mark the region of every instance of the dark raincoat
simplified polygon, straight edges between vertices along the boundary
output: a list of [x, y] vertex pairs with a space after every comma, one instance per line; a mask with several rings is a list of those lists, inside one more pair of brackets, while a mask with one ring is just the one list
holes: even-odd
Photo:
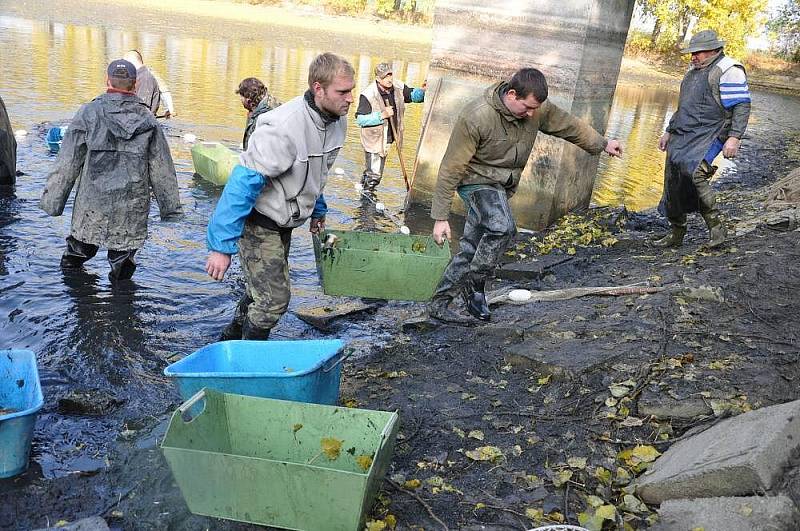
[[688, 70], [681, 84], [678, 108], [671, 120], [667, 130], [670, 134], [667, 151], [664, 180], [664, 192], [659, 209], [669, 218], [679, 218], [685, 214], [698, 211], [700, 207], [696, 188], [692, 181], [692, 177], [714, 141], [719, 135], [725, 125], [726, 118], [724, 108], [714, 96], [714, 92], [709, 79], [709, 72], [725, 56], [721, 55], [706, 68]]
[[162, 221], [176, 219], [182, 215], [175, 170], [165, 136], [148, 107], [132, 94], [108, 93], [100, 96], [80, 108], [69, 126], [56, 162], [56, 169], [49, 175], [39, 206], [47, 213], [54, 216], [61, 215], [73, 186], [77, 187], [72, 216], [71, 235], [80, 241], [116, 250], [130, 250], [140, 248], [146, 239], [151, 190], [158, 204]]
[[0, 98], [0, 185], [12, 185], [15, 183], [16, 171], [16, 142], [7, 112], [2, 98]]

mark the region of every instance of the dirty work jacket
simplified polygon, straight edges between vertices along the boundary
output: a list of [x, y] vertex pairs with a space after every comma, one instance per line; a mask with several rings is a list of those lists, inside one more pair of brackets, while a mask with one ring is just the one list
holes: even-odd
[[166, 138], [149, 109], [133, 94], [106, 93], [79, 108], [66, 133], [56, 163], [56, 169], [49, 175], [39, 206], [51, 216], [61, 215], [74, 185], [76, 190], [72, 216], [71, 235], [78, 240], [114, 250], [131, 250], [140, 248], [146, 239], [151, 190], [156, 199], [162, 220], [177, 220], [182, 214], [175, 171]]
[[0, 185], [14, 185], [16, 176], [16, 142], [7, 112], [2, 98], [0, 98]]
[[[359, 107], [356, 113], [357, 124], [361, 127], [360, 132], [361, 143], [366, 153], [373, 153], [385, 157], [387, 153], [389, 145], [394, 139], [401, 150], [403, 136], [405, 103], [419, 103], [424, 101], [424, 93], [422, 89], [407, 87], [401, 82], [394, 82], [390, 102], [394, 102], [394, 116], [384, 119], [381, 115], [386, 107], [386, 100], [391, 95], [382, 93], [378, 86], [377, 80], [373, 82], [362, 91], [359, 100]], [[390, 119], [393, 120], [399, 138], [395, 139], [391, 128]]]
[[270, 94], [268, 93], [259, 103], [254, 110], [248, 113], [242, 144], [242, 149], [246, 151], [249, 139], [256, 127], [256, 121], [259, 116], [279, 106], [280, 102]]
[[487, 88], [483, 95], [469, 102], [461, 112], [453, 127], [446, 151], [441, 163], [432, 201], [431, 217], [436, 220], [448, 220], [454, 192], [458, 186], [478, 184], [501, 184], [510, 195], [514, 193], [531, 152], [538, 131], [567, 140], [592, 154], [597, 154], [603, 151], [607, 143], [604, 137], [586, 123], [564, 111], [548, 101], [543, 102], [530, 118], [517, 118], [507, 108], [500, 97], [508, 91], [508, 82], [501, 82]]
[[264, 114], [258, 119], [256, 129], [249, 141], [247, 150], [240, 157], [240, 163], [232, 172], [208, 226], [207, 241], [208, 249], [230, 255], [238, 252], [237, 240], [241, 237], [246, 219], [253, 209], [280, 228], [293, 228], [301, 225], [309, 218], [323, 218], [327, 210], [323, 192], [328, 173], [345, 139], [347, 122], [344, 116], [327, 124], [317, 111], [311, 107], [304, 96], [299, 96]]

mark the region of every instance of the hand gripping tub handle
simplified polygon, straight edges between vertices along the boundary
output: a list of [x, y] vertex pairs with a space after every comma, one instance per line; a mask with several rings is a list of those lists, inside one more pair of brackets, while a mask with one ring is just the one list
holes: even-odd
[[334, 369], [337, 366], [341, 364], [344, 360], [348, 358], [353, 354], [354, 350], [350, 349], [348, 352], [338, 357], [335, 362], [334, 362], [329, 366], [323, 366], [323, 371], [327, 373]]
[[189, 409], [193, 407], [196, 403], [205, 398], [205, 389], [202, 389], [178, 407], [178, 411], [181, 415], [181, 419], [185, 422], [188, 422], [192, 420], [192, 418], [189, 414]]

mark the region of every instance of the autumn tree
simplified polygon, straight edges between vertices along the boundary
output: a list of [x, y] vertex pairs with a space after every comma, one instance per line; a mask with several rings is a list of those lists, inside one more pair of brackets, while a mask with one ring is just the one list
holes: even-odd
[[800, 0], [789, 0], [770, 20], [767, 25], [772, 34], [776, 50], [778, 54], [785, 58], [796, 62], [800, 62]]
[[685, 40], [690, 29], [695, 32], [705, 29], [714, 29], [726, 43], [726, 52], [733, 56], [740, 57], [744, 55], [745, 40], [749, 36], [755, 35], [764, 22], [767, 0], [639, 0], [642, 11], [645, 15], [656, 19], [651, 39], [654, 48], [666, 51], [671, 51], [681, 46]]

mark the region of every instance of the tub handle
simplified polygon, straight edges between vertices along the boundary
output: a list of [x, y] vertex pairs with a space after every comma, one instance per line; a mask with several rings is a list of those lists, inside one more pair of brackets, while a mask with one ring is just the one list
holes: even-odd
[[178, 407], [178, 411], [181, 415], [182, 420], [185, 422], [189, 422], [194, 419], [189, 413], [189, 411], [196, 403], [205, 398], [205, 388], [199, 391], [180, 406]]
[[353, 355], [354, 350], [350, 348], [348, 352], [338, 357], [338, 359], [329, 366], [323, 366], [323, 372], [329, 372], [342, 363], [346, 359]]

